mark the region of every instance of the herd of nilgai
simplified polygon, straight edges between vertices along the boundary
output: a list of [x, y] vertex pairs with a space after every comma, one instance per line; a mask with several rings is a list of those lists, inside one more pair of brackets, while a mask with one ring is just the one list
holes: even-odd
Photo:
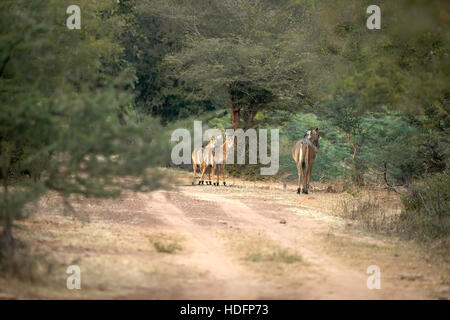
[[[221, 139], [220, 135], [216, 136], [212, 136], [206, 147], [195, 148], [192, 153], [192, 159], [194, 179], [197, 178], [197, 165], [199, 168], [200, 178], [198, 184], [205, 184], [219, 186], [220, 176], [222, 172], [222, 177], [223, 185], [226, 185], [225, 176], [225, 168], [228, 155], [233, 150], [235, 135], [227, 136], [225, 143], [220, 143]], [[298, 174], [298, 185], [297, 194], [301, 193], [308, 194], [309, 185], [311, 177], [313, 160], [315, 160], [316, 152], [319, 147], [319, 129], [317, 128], [314, 130], [308, 130], [303, 139], [296, 142], [292, 149], [292, 157], [296, 163]], [[212, 182], [211, 175], [213, 178], [217, 167], [216, 182]], [[205, 173], [208, 168], [208, 180], [205, 180]]]

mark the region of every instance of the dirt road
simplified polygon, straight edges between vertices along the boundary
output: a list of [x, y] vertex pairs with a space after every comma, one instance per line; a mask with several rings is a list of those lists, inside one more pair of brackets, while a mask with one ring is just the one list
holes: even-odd
[[[56, 267], [44, 280], [32, 284], [0, 277], [0, 294], [24, 298], [108, 298], [131, 299], [407, 299], [448, 298], [448, 265], [434, 261], [414, 243], [367, 233], [332, 214], [343, 195], [318, 192], [300, 196], [295, 194], [295, 186], [289, 186], [286, 191], [278, 184], [262, 183], [230, 182], [231, 187], [193, 186], [187, 178], [177, 189], [147, 193], [129, 193], [117, 200], [86, 200], [75, 205], [82, 218], [89, 217], [89, 222], [62, 215], [57, 198], [51, 196], [41, 201], [36, 215], [22, 223], [26, 229], [19, 235], [32, 245], [33, 252], [40, 252], [51, 258]], [[82, 290], [67, 290], [65, 268], [72, 264], [80, 265], [82, 275]], [[371, 265], [379, 266], [381, 273], [381, 289], [368, 290], [366, 268]]]

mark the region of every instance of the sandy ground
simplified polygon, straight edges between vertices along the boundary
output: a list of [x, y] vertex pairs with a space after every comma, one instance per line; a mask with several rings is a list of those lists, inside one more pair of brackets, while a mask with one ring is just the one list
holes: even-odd
[[[79, 216], [63, 215], [60, 199], [51, 193], [41, 200], [32, 216], [19, 224], [24, 227], [15, 233], [28, 244], [34, 255], [44, 257], [37, 280], [31, 282], [0, 275], [0, 298], [45, 299], [316, 299], [446, 299], [450, 296], [449, 285], [449, 264], [431, 256], [416, 243], [366, 232], [332, 214], [349, 195], [316, 191], [306, 195], [296, 195], [296, 185], [290, 184], [284, 190], [281, 183], [253, 182], [229, 180], [226, 187], [191, 185], [190, 176], [178, 172], [181, 184], [172, 190], [147, 193], [125, 193], [121, 198], [113, 200], [84, 200], [73, 204]], [[78, 265], [81, 269], [81, 290], [68, 290], [66, 286], [68, 265]], [[378, 265], [381, 271], [381, 289], [368, 290], [366, 282], [369, 276], [366, 272], [369, 265]], [[400, 204], [395, 195], [380, 191], [376, 196], [386, 203], [386, 210], [398, 210]]]

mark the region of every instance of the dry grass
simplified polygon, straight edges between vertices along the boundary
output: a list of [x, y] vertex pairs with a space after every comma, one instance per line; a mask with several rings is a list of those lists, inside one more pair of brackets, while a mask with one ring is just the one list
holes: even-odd
[[360, 269], [363, 273], [369, 265], [377, 265], [380, 267], [383, 283], [388, 283], [394, 287], [400, 288], [404, 287], [407, 288], [413, 285], [418, 288], [427, 290], [431, 298], [437, 298], [448, 297], [450, 294], [450, 266], [446, 261], [441, 258], [436, 259], [433, 254], [424, 250], [418, 250], [417, 245], [413, 242], [407, 242], [392, 238], [388, 242], [385, 238], [379, 239], [375, 237], [368, 238], [363, 241], [358, 237], [355, 237], [350, 234], [342, 235], [330, 233], [323, 236], [324, 241], [322, 247], [329, 255], [338, 259], [343, 263]]
[[[0, 290], [21, 298], [116, 298], [130, 297], [141, 291], [143, 297], [171, 298], [170, 294], [180, 294], [180, 288], [194, 289], [203, 284], [208, 291], [212, 282], [207, 282], [214, 274], [205, 275], [205, 269], [199, 270], [191, 242], [186, 240], [180, 233], [183, 229], [169, 227], [163, 218], [144, 205], [148, 198], [140, 198], [133, 194], [126, 194], [118, 200], [87, 200], [73, 204], [81, 215], [89, 216], [89, 222], [63, 215], [59, 199], [51, 194], [40, 201], [35, 215], [19, 223], [24, 229], [15, 234], [27, 243], [30, 251], [45, 255], [46, 259], [54, 261], [54, 266], [49, 274], [44, 266], [39, 274], [40, 284], [0, 276]], [[342, 264], [349, 264], [348, 269], [360, 268], [363, 273], [369, 264], [381, 264], [384, 279], [403, 285], [413, 283], [421, 287], [436, 288], [435, 297], [448, 295], [450, 264], [438, 261], [427, 255], [414, 244], [368, 232], [365, 228], [343, 228], [350, 217], [336, 216], [336, 203], [347, 201], [349, 213], [358, 216], [358, 209], [354, 214], [352, 201], [359, 201], [348, 193], [330, 193], [318, 190], [302, 196], [295, 194], [296, 186], [290, 183], [284, 191], [282, 182], [252, 182], [229, 179], [230, 187], [221, 187], [214, 190], [227, 198], [235, 198], [251, 207], [253, 203], [264, 206], [266, 200], [273, 212], [274, 224], [279, 225], [278, 215], [284, 207], [287, 212], [295, 210], [295, 217], [308, 215], [316, 221], [320, 220], [338, 230], [308, 248], [319, 255], [325, 254], [342, 260]], [[275, 242], [251, 224], [236, 228], [242, 221], [227, 220], [227, 224], [213, 225], [220, 240], [226, 244], [225, 254], [238, 265], [259, 279], [261, 284], [272, 283], [275, 287], [292, 288], [320, 282], [323, 276], [309, 253], [294, 242]], [[361, 190], [362, 197], [372, 195], [379, 205], [369, 206], [368, 210], [390, 209], [394, 215], [398, 211], [396, 195], [380, 190]], [[67, 277], [66, 270], [70, 264], [78, 264], [82, 271], [82, 290], [67, 290], [65, 286]], [[186, 177], [186, 190], [192, 189], [199, 193], [205, 188], [214, 189], [214, 186], [203, 187], [191, 186], [188, 173], [180, 175], [180, 182]], [[288, 228], [293, 226], [295, 218], [286, 218]], [[205, 233], [215, 236], [209, 225], [204, 227]], [[313, 234], [314, 230], [307, 229], [306, 234]], [[208, 215], [208, 219], [215, 220], [215, 215]], [[304, 231], [299, 227], [299, 235]], [[382, 223], [377, 220], [374, 225]]]
[[184, 238], [177, 234], [171, 233], [172, 234], [164, 233], [157, 233], [149, 237], [150, 242], [152, 243], [157, 252], [164, 253], [174, 253], [184, 250], [180, 242], [184, 241]]
[[396, 232], [399, 217], [399, 213], [382, 206], [379, 200], [371, 196], [367, 197], [360, 197], [348, 200], [344, 200], [340, 202], [340, 208], [334, 212], [336, 215], [342, 218], [353, 221], [357, 223], [366, 230], [388, 234], [392, 234]]
[[[118, 202], [136, 201], [132, 192], [118, 200], [89, 200], [84, 202], [81, 211], [89, 211], [90, 218], [87, 222], [61, 214], [60, 200], [56, 195], [50, 194], [39, 202], [38, 213], [28, 219], [20, 222], [21, 229], [16, 229], [16, 237], [22, 239], [27, 246], [27, 250], [36, 254], [23, 256], [33, 262], [33, 268], [24, 270], [33, 275], [33, 280], [22, 277], [0, 277], [0, 295], [3, 289], [11, 296], [19, 298], [62, 298], [66, 299], [95, 298], [103, 299], [125, 297], [147, 288], [164, 288], [161, 292], [145, 292], [146, 297], [156, 296], [170, 298], [171, 292], [176, 292], [183, 282], [202, 277], [202, 273], [194, 268], [187, 268], [170, 259], [173, 255], [161, 254], [161, 252], [179, 252], [183, 238], [173, 232], [162, 232], [158, 224], [151, 226], [140, 218], [139, 203], [134, 204], [133, 218], [112, 220], [110, 216], [118, 217], [121, 212], [117, 206]], [[66, 271], [67, 267], [74, 264], [80, 266], [82, 279], [81, 290], [67, 290], [66, 285], [67, 276]], [[36, 260], [37, 256], [45, 258], [45, 260]], [[76, 202], [74, 206], [81, 206]]]
[[282, 284], [286, 286], [296, 286], [303, 284], [304, 276], [308, 273], [300, 271], [306, 269], [308, 265], [297, 251], [291, 248], [284, 247], [262, 234], [258, 233], [244, 233], [238, 230], [222, 232], [217, 235], [223, 239], [236, 258], [248, 268], [256, 273], [266, 281], [271, 281]]

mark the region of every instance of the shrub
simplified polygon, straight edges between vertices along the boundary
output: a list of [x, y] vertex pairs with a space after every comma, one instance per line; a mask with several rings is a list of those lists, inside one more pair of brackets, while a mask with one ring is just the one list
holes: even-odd
[[276, 262], [285, 263], [289, 264], [302, 261], [301, 257], [295, 253], [289, 250], [285, 249], [281, 249], [269, 253], [257, 252], [253, 252], [247, 255], [246, 259], [252, 262], [256, 262], [269, 261]]
[[153, 244], [157, 252], [164, 253], [174, 253], [174, 252], [182, 250], [182, 248], [179, 244], [175, 242], [165, 243], [157, 241], [153, 243]]
[[405, 232], [411, 233], [415, 238], [426, 239], [430, 239], [448, 237], [450, 229], [450, 179], [449, 170], [445, 170], [447, 171], [427, 176], [423, 179], [415, 182], [410, 187], [407, 194], [401, 198], [405, 208], [400, 217], [401, 224]]

